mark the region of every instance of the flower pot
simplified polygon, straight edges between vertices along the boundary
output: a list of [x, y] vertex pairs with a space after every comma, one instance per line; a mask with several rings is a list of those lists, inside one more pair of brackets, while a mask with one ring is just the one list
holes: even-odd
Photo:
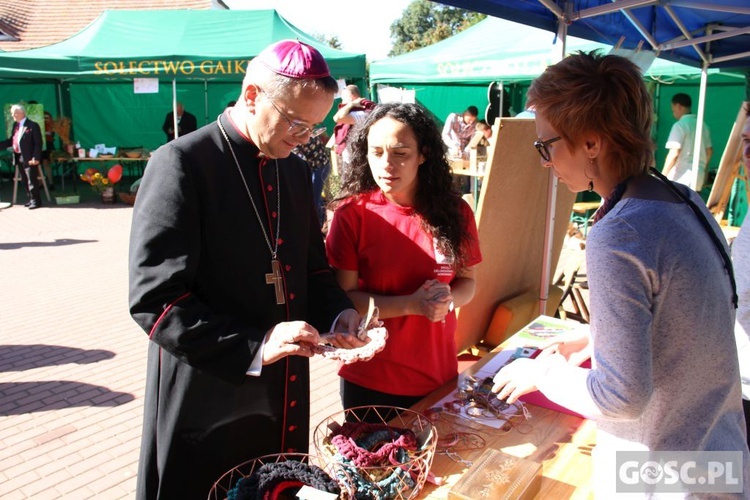
[[115, 202], [115, 197], [114, 188], [112, 187], [106, 187], [101, 193], [101, 197], [102, 203], [109, 204], [114, 204]]

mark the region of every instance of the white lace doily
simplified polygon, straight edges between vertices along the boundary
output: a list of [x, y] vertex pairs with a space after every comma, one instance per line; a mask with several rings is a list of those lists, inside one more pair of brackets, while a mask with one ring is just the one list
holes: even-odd
[[[370, 359], [384, 348], [388, 335], [387, 331], [383, 326], [369, 329], [365, 332], [369, 342], [362, 347], [349, 349], [335, 347], [329, 344], [318, 344], [316, 347], [316, 353], [328, 359], [332, 359], [340, 361], [347, 365], [359, 361], [366, 361]], [[325, 334], [321, 338], [325, 341]]]

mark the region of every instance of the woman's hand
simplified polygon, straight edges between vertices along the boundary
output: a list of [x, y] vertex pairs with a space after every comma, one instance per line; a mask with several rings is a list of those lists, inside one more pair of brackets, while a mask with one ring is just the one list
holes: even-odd
[[533, 359], [529, 358], [520, 358], [503, 367], [493, 378], [492, 392], [497, 393], [499, 399], [504, 399], [508, 404], [512, 404], [520, 397], [536, 390], [539, 382], [545, 377], [553, 365], [566, 363], [565, 359], [557, 353], [549, 353], [543, 356], [541, 355]]
[[419, 294], [419, 306], [420, 313], [432, 322], [443, 321], [450, 311], [453, 298], [450, 285], [436, 280], [427, 280], [416, 293]]
[[503, 367], [493, 378], [493, 383], [492, 392], [497, 393], [498, 398], [504, 400], [509, 404], [512, 404], [521, 396], [537, 390], [537, 380], [540, 375], [541, 367], [536, 359], [520, 358]]
[[569, 363], [576, 366], [580, 366], [585, 360], [590, 358], [592, 352], [591, 348], [589, 330], [585, 327], [561, 334], [557, 336], [541, 347], [542, 351], [537, 358], [543, 358], [549, 355], [557, 353], [562, 355]]
[[323, 341], [332, 345], [337, 348], [350, 349], [361, 347], [368, 343], [369, 339], [362, 340], [358, 338], [357, 333], [362, 318], [358, 312], [354, 309], [347, 309], [341, 313], [334, 327], [334, 331], [328, 334], [323, 335]]
[[345, 309], [339, 316], [334, 327], [334, 332], [342, 332], [355, 335], [356, 336], [359, 325], [362, 319], [358, 312], [354, 309]]

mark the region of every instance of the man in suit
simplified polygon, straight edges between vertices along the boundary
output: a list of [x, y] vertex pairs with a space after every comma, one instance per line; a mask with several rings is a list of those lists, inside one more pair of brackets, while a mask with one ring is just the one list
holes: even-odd
[[16, 104], [11, 107], [11, 114], [15, 122], [13, 126], [10, 138], [0, 142], [0, 148], [13, 147], [14, 165], [18, 166], [29, 200], [25, 205], [30, 209], [35, 209], [42, 206], [38, 176], [40, 163], [42, 156], [42, 138], [40, 125], [27, 118], [24, 106], [20, 104]]
[[[197, 129], [197, 120], [194, 115], [184, 110], [184, 107], [182, 103], [177, 103], [177, 136], [182, 136], [194, 131]], [[174, 113], [170, 111], [167, 114], [162, 128], [167, 136], [167, 143], [175, 138], [174, 121]]]

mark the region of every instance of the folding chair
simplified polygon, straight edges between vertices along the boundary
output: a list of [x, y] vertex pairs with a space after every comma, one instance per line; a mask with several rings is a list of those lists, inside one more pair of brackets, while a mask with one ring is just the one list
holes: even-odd
[[[554, 279], [553, 284], [562, 290], [562, 295], [557, 309], [557, 313], [561, 319], [572, 319], [584, 323], [589, 323], [590, 319], [589, 310], [583, 295], [581, 286], [582, 282], [580, 278], [585, 276], [581, 271], [584, 255], [582, 251], [580, 255], [568, 259], [561, 271]], [[565, 308], [566, 304], [572, 308], [572, 311]]]

